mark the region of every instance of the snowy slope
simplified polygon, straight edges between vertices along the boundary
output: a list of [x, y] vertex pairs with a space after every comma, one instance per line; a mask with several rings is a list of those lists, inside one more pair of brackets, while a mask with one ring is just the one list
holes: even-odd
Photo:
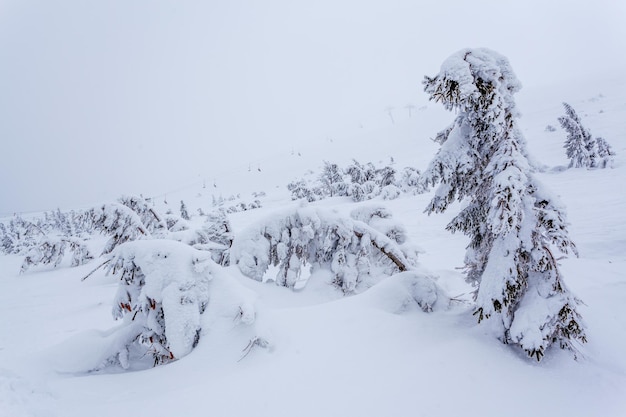
[[[113, 415], [258, 416], [459, 416], [626, 416], [626, 359], [624, 355], [626, 315], [621, 311], [626, 294], [626, 198], [622, 187], [626, 176], [626, 84], [607, 79], [522, 93], [519, 102], [523, 115], [520, 123], [535, 159], [547, 168], [537, 176], [566, 204], [572, 235], [580, 250], [581, 257], [560, 260], [567, 284], [587, 304], [581, 309], [588, 326], [589, 343], [582, 347], [583, 358], [574, 362], [568, 353], [552, 350], [539, 365], [491, 337], [487, 329], [477, 325], [465, 301], [469, 291], [458, 268], [462, 263], [466, 239], [443, 230], [454, 211], [428, 217], [422, 213], [430, 194], [366, 203], [384, 205], [405, 225], [412, 240], [424, 249], [421, 265], [439, 276], [439, 284], [457, 300], [448, 309], [426, 314], [415, 305], [407, 305], [398, 286], [386, 282], [359, 295], [344, 298], [325, 282], [326, 275], [313, 276], [304, 291], [296, 292], [246, 279], [232, 266], [228, 271], [237, 282], [258, 293], [256, 331], [271, 342], [267, 349], [253, 348], [245, 358], [243, 351], [253, 334], [249, 328], [224, 322], [204, 335], [195, 351], [180, 361], [145, 371], [87, 374], [105, 344], [105, 332], [115, 326], [110, 311], [117, 284], [112, 277], [97, 273], [84, 282], [79, 281], [97, 262], [75, 268], [36, 269], [17, 276], [22, 259], [16, 256], [0, 256], [0, 416], [109, 416]], [[166, 199], [174, 211], [183, 199], [193, 212], [198, 207], [210, 209], [213, 196], [241, 193], [244, 201], [252, 191], [264, 191], [263, 208], [232, 214], [235, 233], [276, 210], [292, 204], [284, 185], [310, 169], [318, 169], [323, 159], [344, 163], [355, 157], [362, 162], [395, 160], [397, 167], [411, 165], [423, 169], [438, 147], [430, 139], [454, 117], [430, 103], [409, 118], [397, 116], [396, 125], [382, 118], [348, 135], [320, 140], [300, 149], [277, 151], [274, 156], [261, 161], [244, 161], [206, 186], [199, 182], [176, 191], [165, 190], [159, 205]], [[566, 133], [545, 131], [546, 124], [559, 125], [555, 118], [562, 114], [561, 100], [573, 104], [594, 136], [603, 136], [619, 154], [613, 170], [552, 170], [567, 163], [562, 146]], [[341, 198], [317, 203], [344, 211], [355, 204]]]

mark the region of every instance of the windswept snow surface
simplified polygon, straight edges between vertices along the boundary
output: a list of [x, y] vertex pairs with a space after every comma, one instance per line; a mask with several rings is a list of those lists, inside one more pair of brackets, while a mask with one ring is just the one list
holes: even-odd
[[[430, 314], [411, 301], [407, 276], [392, 277], [358, 295], [346, 297], [327, 283], [333, 278], [322, 273], [311, 277], [306, 287], [298, 292], [243, 277], [233, 265], [224, 272], [257, 295], [254, 329], [233, 320], [222, 320], [203, 335], [198, 346], [185, 358], [167, 365], [139, 372], [87, 372], [106, 348], [108, 335], [116, 325], [110, 314], [118, 282], [98, 271], [82, 283], [80, 279], [98, 264], [98, 260], [75, 268], [36, 267], [18, 276], [22, 257], [0, 256], [0, 416], [93, 417], [119, 415], [180, 416], [482, 416], [592, 416], [617, 417], [626, 415], [626, 312], [626, 197], [623, 186], [626, 179], [626, 84], [597, 81], [523, 93], [518, 103], [523, 114], [520, 124], [534, 159], [546, 169], [536, 176], [566, 204], [572, 235], [580, 251], [580, 258], [561, 259], [561, 270], [570, 289], [586, 303], [581, 309], [588, 328], [589, 343], [581, 347], [582, 358], [575, 362], [567, 351], [551, 350], [540, 364], [492, 337], [487, 327], [476, 324], [467, 300], [471, 297], [458, 267], [462, 265], [466, 238], [446, 232], [444, 226], [457, 210], [429, 217], [422, 213], [432, 195], [428, 194], [374, 202], [390, 209], [395, 220], [405, 225], [410, 239], [426, 251], [420, 255], [421, 266], [438, 276], [438, 285], [453, 299], [447, 308], [437, 304]], [[234, 193], [238, 184], [243, 192], [264, 191], [263, 208], [230, 215], [236, 233], [279, 209], [291, 205], [285, 183], [322, 164], [322, 158], [342, 162], [354, 157], [364, 162], [395, 159], [397, 166], [411, 165], [423, 170], [438, 147], [429, 140], [455, 117], [431, 105], [387, 126], [320, 144], [314, 152], [268, 161], [264, 171], [236, 173], [229, 179]], [[613, 170], [557, 169], [567, 166], [563, 145], [565, 132], [544, 130], [562, 113], [562, 100], [572, 104], [594, 136], [603, 136], [618, 153]], [[182, 191], [169, 199], [175, 203], [184, 198], [191, 214], [199, 207], [210, 210], [212, 188]], [[329, 199], [314, 204], [346, 212], [358, 206], [346, 199]], [[256, 336], [268, 342], [265, 347], [247, 344]]]

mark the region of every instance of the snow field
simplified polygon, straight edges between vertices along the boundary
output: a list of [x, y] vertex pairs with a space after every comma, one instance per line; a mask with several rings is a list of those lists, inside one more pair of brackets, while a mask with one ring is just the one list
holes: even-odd
[[[407, 297], [407, 288], [391, 278], [361, 294], [345, 298], [326, 283], [332, 278], [322, 273], [312, 276], [305, 289], [297, 292], [244, 278], [233, 265], [224, 271], [225, 277], [256, 294], [254, 324], [236, 323], [233, 317], [222, 317], [205, 331], [196, 349], [179, 361], [139, 372], [85, 373], [106, 349], [107, 335], [116, 324], [110, 316], [118, 281], [100, 271], [83, 282], [79, 281], [98, 261], [75, 268], [35, 268], [18, 276], [22, 257], [0, 256], [0, 416], [101, 416], [143, 414], [149, 415], [368, 416], [394, 415], [441, 416], [592, 416], [621, 417], [626, 411], [626, 361], [624, 354], [626, 319], [622, 310], [626, 292], [626, 198], [622, 190], [626, 172], [626, 90], [624, 84], [575, 99], [551, 90], [530, 100], [546, 108], [533, 113], [528, 105], [520, 105], [523, 115], [520, 123], [533, 157], [549, 167], [565, 166], [563, 131], [544, 132], [545, 124], [555, 124], [563, 101], [570, 101], [595, 136], [603, 136], [618, 152], [614, 169], [546, 171], [536, 175], [566, 205], [571, 235], [581, 255], [559, 260], [566, 284], [586, 304], [580, 309], [588, 328], [589, 343], [580, 348], [584, 356], [576, 363], [567, 352], [552, 349], [539, 365], [493, 338], [488, 327], [477, 325], [466, 302], [470, 290], [457, 267], [462, 265], [466, 237], [449, 233], [443, 228], [457, 210], [454, 206], [446, 214], [426, 216], [422, 213], [432, 194], [381, 201], [406, 228], [411, 240], [424, 249], [419, 263], [438, 277], [438, 283], [454, 300], [449, 308], [426, 314]], [[453, 119], [450, 114], [434, 127], [416, 117], [385, 129], [356, 136], [361, 159], [382, 160], [378, 145], [384, 136], [385, 148], [401, 167], [411, 161], [422, 170], [437, 148], [427, 139]], [[284, 189], [271, 188], [298, 176], [297, 168], [321, 165], [321, 160], [304, 155], [307, 163], [290, 165], [280, 172], [278, 161], [259, 174], [268, 188], [264, 208], [231, 215], [236, 233], [276, 210], [291, 204]], [[319, 148], [329, 161], [334, 156], [349, 156], [356, 140], [340, 138]], [[196, 206], [211, 207], [208, 193], [197, 199], [195, 190], [167, 198], [172, 201], [184, 199], [193, 213]], [[346, 198], [315, 203], [346, 212], [355, 207]], [[268, 347], [253, 346], [246, 356], [245, 348], [254, 336], [268, 340]], [[245, 183], [247, 172], [229, 179], [235, 185]], [[434, 103], [424, 113], [432, 112], [442, 118]], [[258, 190], [256, 184], [246, 186]]]

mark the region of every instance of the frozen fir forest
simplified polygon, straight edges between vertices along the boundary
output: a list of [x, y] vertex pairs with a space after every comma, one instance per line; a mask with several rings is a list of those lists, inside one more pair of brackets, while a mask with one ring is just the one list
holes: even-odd
[[418, 2], [179, 2], [10, 1], [0, 4], [0, 131], [3, 159], [0, 172], [0, 417], [133, 416], [501, 416], [626, 416], [626, 316], [622, 309], [626, 295], [626, 106], [624, 6], [613, 1], [503, 4], [493, 1], [429, 4]]

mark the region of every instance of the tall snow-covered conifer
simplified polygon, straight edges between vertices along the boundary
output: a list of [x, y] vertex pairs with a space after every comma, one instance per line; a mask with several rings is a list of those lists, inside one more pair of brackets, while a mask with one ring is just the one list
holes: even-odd
[[422, 177], [427, 185], [438, 185], [435, 195], [427, 208], [428, 213], [445, 211], [452, 202], [464, 200], [467, 204], [446, 228], [452, 232], [461, 231], [470, 237], [465, 262], [468, 281], [475, 285], [476, 315], [479, 321], [487, 320], [492, 323], [501, 342], [517, 344], [530, 356], [540, 360], [549, 346], [556, 342], [562, 348], [576, 352], [573, 340], [586, 341], [583, 325], [576, 309], [579, 302], [565, 286], [553, 251], [578, 253], [569, 237], [563, 211], [555, 200], [532, 175], [523, 137], [516, 124], [517, 112], [513, 96], [521, 87], [505, 57], [489, 49], [465, 49], [454, 54], [444, 62], [439, 73], [432, 78], [425, 77], [425, 90], [432, 100], [442, 103], [446, 109], [458, 112], [455, 122], [436, 136], [441, 148]]

